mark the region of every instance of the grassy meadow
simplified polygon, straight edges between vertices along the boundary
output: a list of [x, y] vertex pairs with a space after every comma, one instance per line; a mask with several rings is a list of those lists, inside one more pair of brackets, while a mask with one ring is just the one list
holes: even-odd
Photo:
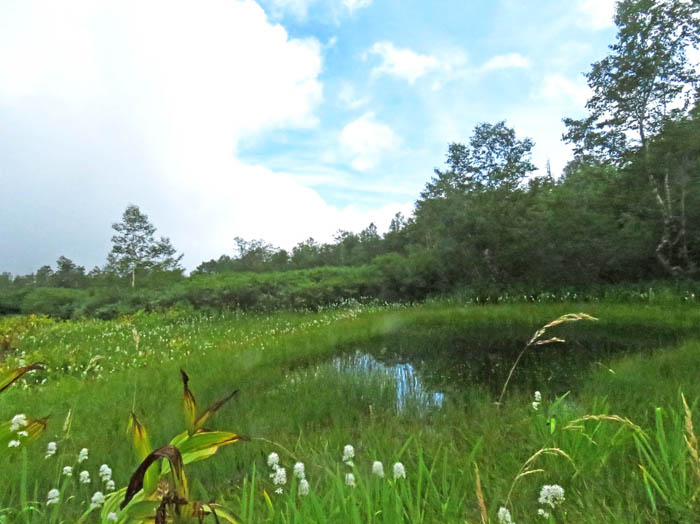
[[[217, 502], [241, 522], [461, 522], [697, 522], [700, 461], [692, 422], [700, 392], [700, 311], [694, 302], [671, 299], [636, 303], [601, 302], [519, 303], [480, 306], [440, 301], [417, 306], [347, 304], [317, 312], [241, 313], [204, 313], [174, 309], [158, 313], [138, 313], [111, 320], [56, 321], [41, 317], [0, 317], [3, 372], [34, 362], [43, 362], [46, 368], [28, 373], [0, 395], [0, 421], [19, 415], [50, 418], [40, 439], [0, 452], [4, 473], [0, 478], [0, 522], [145, 522], [107, 513], [110, 493], [98, 470], [107, 463], [116, 489], [126, 486], [140, 462], [126, 428], [132, 411], [145, 426], [154, 449], [184, 430], [182, 368], [190, 377], [189, 387], [202, 408], [238, 389], [238, 393], [207, 422], [205, 427], [247, 435], [250, 439], [221, 447], [214, 456], [185, 466], [191, 499]], [[581, 312], [596, 318], [553, 325], [537, 340], [564, 339], [528, 347], [515, 369], [501, 404], [496, 403], [513, 363], [538, 328], [565, 314]], [[396, 370], [405, 375], [408, 369], [424, 394], [416, 397], [402, 389]], [[376, 363], [368, 369], [339, 363], [355, 354]], [[541, 496], [544, 485], [563, 487], [564, 499]], [[90, 508], [96, 490], [108, 497], [104, 508]], [[293, 472], [296, 462], [303, 462], [305, 486]], [[47, 494], [59, 489], [58, 501], [47, 505]], [[46, 457], [48, 442], [56, 442], [56, 453]], [[279, 465], [269, 466], [269, 454], [277, 453]], [[88, 459], [78, 463], [81, 449], [88, 448]], [[382, 461], [384, 477], [378, 476], [375, 461]], [[79, 471], [88, 471], [89, 482], [80, 482]], [[285, 482], [273, 472], [285, 467]], [[440, 402], [426, 403], [427, 398], [440, 394]]]

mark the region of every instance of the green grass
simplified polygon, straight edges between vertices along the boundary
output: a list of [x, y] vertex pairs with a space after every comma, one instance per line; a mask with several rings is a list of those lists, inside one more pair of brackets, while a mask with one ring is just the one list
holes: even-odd
[[[692, 407], [700, 396], [696, 370], [700, 368], [700, 312], [690, 304], [644, 305], [604, 303], [514, 304], [478, 307], [438, 303], [417, 307], [350, 307], [314, 313], [234, 314], [205, 315], [173, 311], [160, 314], [138, 314], [113, 321], [41, 322], [16, 336], [4, 356], [3, 368], [13, 368], [20, 360], [45, 362], [48, 369], [25, 378], [0, 396], [0, 421], [19, 413], [50, 417], [48, 430], [39, 442], [27, 447], [26, 467], [21, 452], [2, 457], [4, 473], [0, 479], [0, 522], [47, 522], [46, 493], [60, 484], [63, 465], [91, 471], [91, 485], [70, 482], [55, 521], [73, 522], [99, 487], [97, 471], [102, 462], [111, 465], [117, 485], [123, 487], [138, 464], [125, 431], [129, 412], [134, 409], [149, 429], [153, 446], [163, 445], [183, 428], [179, 367], [186, 369], [199, 404], [205, 406], [236, 388], [241, 393], [214, 418], [210, 426], [249, 434], [253, 440], [224, 448], [212, 459], [186, 467], [194, 494], [205, 501], [214, 498], [249, 522], [481, 522], [476, 492], [476, 463], [490, 520], [496, 523], [499, 506], [507, 504], [516, 522], [546, 522], [536, 515], [541, 485], [558, 483], [566, 489], [566, 502], [552, 513], [557, 522], [692, 522], [696, 479], [687, 455], [681, 390]], [[396, 409], [394, 383], [384, 374], [347, 373], [327, 364], [329, 357], [358, 350], [372, 353], [389, 364], [401, 355], [413, 361], [425, 384], [445, 391], [448, 399], [440, 409]], [[493, 405], [511, 363], [538, 327], [564, 313], [583, 311], [601, 320], [555, 327], [551, 334], [565, 338], [568, 343], [530, 348], [517, 368], [503, 406]], [[266, 457], [272, 450], [279, 454], [289, 480], [282, 495], [275, 494]], [[626, 425], [610, 420], [587, 420], [577, 429], [566, 428], [568, 422], [589, 414], [616, 414], [642, 426], [646, 441]], [[304, 462], [312, 493], [300, 498], [290, 470], [296, 461]], [[530, 469], [543, 469], [514, 481], [526, 460], [542, 448], [562, 449], [572, 460], [555, 453], [537, 456]], [[346, 443], [356, 448], [353, 468], [340, 460]], [[382, 460], [388, 478], [380, 479], [370, 473], [373, 460]], [[398, 460], [405, 465], [407, 477], [393, 481], [391, 467]], [[58, 441], [58, 455], [44, 460], [46, 442]], [[90, 460], [79, 466], [74, 463], [81, 448], [90, 448]], [[537, 412], [531, 406], [533, 391], [542, 390], [543, 402]], [[356, 488], [345, 486], [345, 474], [355, 474]], [[63, 426], [69, 412], [69, 429]]]

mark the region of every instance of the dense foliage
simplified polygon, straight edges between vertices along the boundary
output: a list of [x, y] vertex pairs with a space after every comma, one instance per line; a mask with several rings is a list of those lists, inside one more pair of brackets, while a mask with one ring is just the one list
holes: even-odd
[[518, 136], [505, 122], [478, 124], [468, 142], [449, 144], [445, 169], [437, 169], [418, 199], [412, 217], [397, 215], [382, 236], [373, 223], [359, 233], [339, 230], [333, 242], [321, 243], [309, 238], [288, 251], [259, 240], [234, 239], [234, 252], [200, 264], [189, 278], [182, 275], [178, 256], [167, 238], [154, 239], [155, 226], [132, 204], [114, 227], [113, 248], [104, 267], [88, 272], [65, 257], [28, 275], [0, 274], [0, 314], [23, 312], [46, 313], [63, 317], [86, 315], [113, 316], [121, 312], [170, 306], [181, 302], [196, 307], [263, 309], [318, 307], [347, 299], [414, 300], [470, 289], [474, 296], [496, 298], [506, 291], [579, 290], [600, 285], [647, 282], [665, 279], [688, 282], [697, 278], [700, 259], [700, 107], [697, 102], [700, 73], [686, 52], [700, 43], [700, 4], [681, 1], [625, 0], [617, 4], [618, 37], [608, 56], [595, 64], [586, 76], [593, 95], [586, 105], [590, 115], [582, 120], [566, 119], [566, 140], [574, 145], [575, 157], [560, 176], [532, 176], [531, 139]]

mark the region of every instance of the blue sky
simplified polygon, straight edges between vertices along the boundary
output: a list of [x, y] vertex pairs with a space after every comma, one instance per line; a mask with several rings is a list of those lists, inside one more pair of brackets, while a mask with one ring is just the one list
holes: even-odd
[[0, 209], [0, 270], [27, 273], [64, 255], [89, 268], [103, 264], [110, 246], [111, 227], [128, 203], [137, 204], [184, 255], [187, 267], [232, 251], [234, 237], [261, 238], [287, 248], [310, 236], [328, 241], [338, 229], [359, 230], [373, 220], [382, 230], [397, 211], [408, 213], [434, 168], [442, 166], [448, 143], [467, 141], [476, 123], [505, 120], [521, 135], [535, 140], [534, 162], [543, 169], [548, 159], [557, 175], [570, 157], [569, 148], [560, 142], [563, 116], [582, 116], [588, 92], [582, 73], [605, 54], [614, 37], [613, 0], [519, 1], [271, 0], [211, 0], [207, 2], [122, 2], [5, 0], [0, 7], [0, 183], [9, 199]]
[[[466, 141], [477, 122], [506, 120], [522, 134], [536, 138], [536, 163], [543, 168], [548, 159], [558, 173], [569, 158], [568, 148], [559, 142], [562, 116], [581, 116], [588, 93], [581, 73], [606, 53], [606, 47], [614, 37], [611, 2], [601, 1], [570, 3], [539, 1], [535, 9], [514, 1], [494, 2], [374, 2], [343, 12], [335, 3], [268, 0], [261, 5], [296, 38], [314, 38], [323, 44], [324, 66], [319, 78], [324, 84], [324, 97], [317, 111], [321, 125], [305, 130], [284, 129], [242, 144], [241, 157], [274, 169], [286, 169], [302, 177], [330, 203], [340, 206], [361, 202], [367, 206], [415, 198], [434, 169], [441, 164], [449, 142]], [[360, 139], [342, 131], [353, 124], [371, 144], [354, 143]]]

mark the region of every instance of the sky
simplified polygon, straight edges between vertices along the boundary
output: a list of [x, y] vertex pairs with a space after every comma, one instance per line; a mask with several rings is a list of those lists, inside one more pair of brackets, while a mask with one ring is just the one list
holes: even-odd
[[476, 124], [504, 120], [521, 136], [534, 139], [533, 161], [543, 171], [549, 160], [556, 176], [571, 157], [570, 147], [560, 141], [564, 117], [583, 117], [589, 92], [582, 74], [607, 54], [607, 46], [614, 41], [614, 0], [473, 0], [222, 0], [190, 1], [0, 0], [0, 270], [23, 275], [65, 256], [87, 269], [104, 264], [111, 245], [112, 227], [129, 204], [137, 204], [163, 236], [169, 237], [189, 270], [206, 260], [235, 252], [233, 238], [261, 239], [287, 249], [308, 238], [329, 242], [339, 229], [359, 232], [372, 222], [383, 232], [397, 211], [409, 216], [421, 190], [444, 161], [449, 143], [467, 142]]

